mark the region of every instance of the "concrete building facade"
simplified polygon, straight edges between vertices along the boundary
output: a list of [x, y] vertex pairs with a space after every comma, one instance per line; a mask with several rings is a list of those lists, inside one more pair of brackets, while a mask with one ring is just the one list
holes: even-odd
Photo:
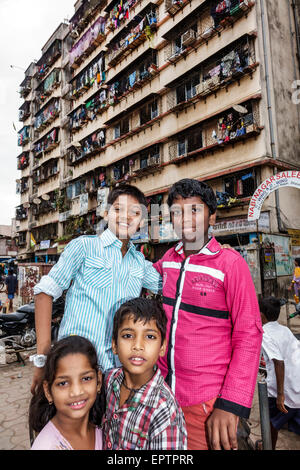
[[[19, 133], [20, 154], [17, 162], [22, 175], [17, 185], [22, 197], [16, 215], [18, 222], [19, 259], [29, 261], [56, 261], [68, 240], [83, 233], [94, 234], [103, 227], [103, 206], [109, 188], [124, 181], [137, 186], [145, 192], [150, 204], [164, 204], [169, 187], [180, 178], [191, 177], [208, 182], [218, 194], [217, 223], [213, 232], [221, 242], [237, 247], [248, 261], [258, 292], [275, 292], [290, 279], [293, 253], [297, 253], [300, 225], [300, 191], [290, 188], [277, 191], [265, 201], [260, 219], [256, 225], [247, 221], [248, 206], [251, 196], [262, 181], [282, 170], [300, 170], [300, 106], [297, 102], [297, 88], [300, 77], [299, 54], [299, 2], [288, 0], [224, 0], [111, 0], [77, 0], [69, 24], [61, 24], [43, 48], [41, 58], [28, 66], [20, 91], [25, 100], [19, 111], [23, 126]], [[146, 241], [150, 259], [156, 259], [174, 243], [174, 236], [169, 224], [160, 216], [156, 233], [149, 239], [136, 239], [139, 246]]]

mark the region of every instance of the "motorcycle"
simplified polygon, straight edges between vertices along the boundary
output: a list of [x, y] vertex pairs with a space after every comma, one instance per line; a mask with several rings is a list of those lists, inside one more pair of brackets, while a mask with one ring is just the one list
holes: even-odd
[[[16, 312], [7, 314], [0, 314], [0, 341], [5, 347], [5, 354], [11, 354], [16, 353], [18, 361], [24, 363], [20, 353], [26, 351], [33, 349], [36, 343], [35, 320], [35, 306], [33, 301], [18, 308]], [[64, 311], [64, 298], [60, 298], [55, 302], [53, 304], [51, 326], [51, 338], [53, 342], [57, 339], [59, 327]]]

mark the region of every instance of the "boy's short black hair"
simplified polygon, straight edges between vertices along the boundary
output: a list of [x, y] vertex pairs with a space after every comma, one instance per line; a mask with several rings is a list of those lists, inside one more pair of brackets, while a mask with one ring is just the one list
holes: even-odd
[[186, 178], [181, 180], [177, 182], [170, 188], [167, 201], [169, 208], [173, 205], [175, 199], [180, 196], [184, 199], [197, 196], [201, 198], [201, 199], [208, 207], [211, 215], [215, 213], [217, 208], [217, 200], [214, 192], [210, 186], [203, 182], [193, 179]]
[[155, 320], [157, 327], [161, 334], [161, 344], [165, 340], [166, 334], [167, 317], [161, 304], [158, 300], [154, 299], [149, 299], [140, 297], [128, 301], [122, 304], [115, 314], [113, 325], [113, 333], [112, 337], [117, 345], [118, 333], [124, 318], [127, 315], [132, 315], [134, 318], [134, 322], [139, 321], [144, 321], [144, 324], [151, 321], [151, 320]]
[[261, 298], [259, 300], [259, 304], [260, 312], [263, 313], [268, 321], [277, 321], [278, 318], [280, 313], [281, 304], [280, 300], [274, 297], [270, 296], [269, 297]]
[[300, 258], [298, 257], [296, 258], [295, 259], [296, 264], [300, 267]]
[[127, 184], [121, 184], [110, 191], [107, 202], [109, 206], [113, 204], [118, 197], [122, 195], [128, 195], [134, 197], [139, 203], [147, 208], [147, 201], [145, 196], [143, 192], [138, 189], [137, 187]]

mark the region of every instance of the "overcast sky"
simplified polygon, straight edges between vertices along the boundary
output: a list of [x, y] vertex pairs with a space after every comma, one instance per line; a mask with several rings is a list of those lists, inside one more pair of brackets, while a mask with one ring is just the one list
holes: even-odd
[[[19, 203], [20, 198], [16, 194], [16, 180], [22, 174], [17, 169], [17, 157], [22, 152], [22, 148], [17, 146], [17, 131], [23, 127], [23, 123], [18, 121], [19, 108], [23, 102], [18, 92], [24, 77], [24, 72], [33, 60], [38, 60], [41, 56], [41, 49], [61, 22], [65, 19], [70, 19], [74, 12], [75, 0], [0, 0], [0, 165], [0, 225], [10, 225], [12, 219], [15, 215], [15, 208]], [[11, 69], [10, 64], [17, 67]], [[13, 123], [16, 128], [15, 132]]]

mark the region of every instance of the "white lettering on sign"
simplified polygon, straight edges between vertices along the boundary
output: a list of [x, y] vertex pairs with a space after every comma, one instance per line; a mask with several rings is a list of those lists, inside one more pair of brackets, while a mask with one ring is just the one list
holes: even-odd
[[254, 193], [252, 197], [249, 205], [248, 214], [248, 221], [251, 221], [259, 219], [262, 206], [265, 200], [271, 193], [277, 189], [284, 187], [294, 187], [300, 189], [300, 171], [292, 170], [281, 172], [265, 180], [257, 189]]

